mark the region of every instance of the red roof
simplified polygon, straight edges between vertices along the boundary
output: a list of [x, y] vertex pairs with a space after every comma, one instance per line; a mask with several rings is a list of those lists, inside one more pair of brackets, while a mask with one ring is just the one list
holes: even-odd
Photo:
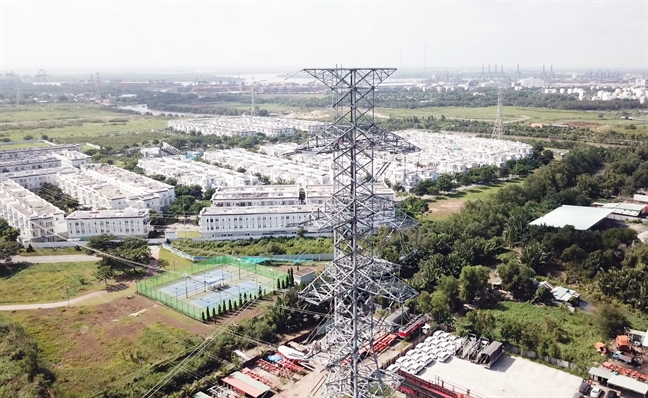
[[260, 391], [245, 383], [239, 380], [235, 379], [231, 377], [226, 377], [221, 380], [225, 383], [229, 385], [235, 389], [240, 391], [254, 398], [257, 398], [265, 394], [265, 392]]

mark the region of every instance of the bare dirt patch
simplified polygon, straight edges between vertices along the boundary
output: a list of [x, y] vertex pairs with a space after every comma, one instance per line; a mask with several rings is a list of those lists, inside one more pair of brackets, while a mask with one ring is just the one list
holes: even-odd
[[444, 200], [442, 201], [437, 201], [429, 204], [427, 214], [430, 214], [434, 216], [439, 215], [447, 215], [453, 213], [459, 212], [463, 207], [465, 203], [463, 200]]

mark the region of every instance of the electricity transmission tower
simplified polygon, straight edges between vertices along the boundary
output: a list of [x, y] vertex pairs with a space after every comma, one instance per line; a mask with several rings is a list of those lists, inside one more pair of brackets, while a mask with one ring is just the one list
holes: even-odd
[[316, 212], [303, 222], [320, 230], [333, 230], [334, 260], [315, 280], [299, 294], [302, 299], [318, 305], [324, 302], [332, 302], [333, 322], [328, 329], [326, 336], [318, 345], [317, 358], [323, 358], [320, 363], [328, 372], [322, 391], [326, 398], [389, 397], [400, 382], [399, 376], [380, 370], [373, 346], [380, 320], [374, 318], [374, 298], [381, 297], [398, 306], [416, 295], [415, 291], [400, 280], [398, 265], [376, 258], [375, 254], [381, 245], [374, 236], [374, 230], [381, 226], [396, 230], [416, 225], [410, 218], [398, 218], [394, 202], [374, 194], [375, 174], [373, 164], [374, 151], [405, 154], [419, 150], [398, 136], [374, 125], [374, 89], [396, 70], [391, 68], [333, 68], [304, 70], [331, 90], [333, 97], [334, 121], [330, 127], [301, 146], [298, 151], [333, 155], [334, 188], [332, 197]]
[[503, 118], [503, 106], [505, 90], [504, 82], [499, 82], [498, 87], [497, 113], [496, 119], [491, 137], [495, 139], [502, 139], [504, 129]]

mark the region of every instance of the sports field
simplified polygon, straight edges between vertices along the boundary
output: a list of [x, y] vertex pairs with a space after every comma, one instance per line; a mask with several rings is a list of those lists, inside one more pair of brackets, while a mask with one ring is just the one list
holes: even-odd
[[202, 320], [208, 314], [220, 307], [224, 311], [235, 303], [257, 298], [261, 295], [269, 293], [277, 289], [279, 280], [285, 280], [287, 275], [272, 268], [243, 261], [237, 258], [229, 256], [221, 256], [188, 266], [176, 272], [172, 271], [138, 282], [137, 287], [138, 292], [196, 319]]

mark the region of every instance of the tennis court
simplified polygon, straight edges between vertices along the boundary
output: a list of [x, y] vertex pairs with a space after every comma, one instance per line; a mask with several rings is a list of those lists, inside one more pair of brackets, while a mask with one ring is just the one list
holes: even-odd
[[244, 295], [248, 296], [257, 295], [259, 291], [259, 287], [262, 285], [252, 281], [246, 281], [237, 284], [237, 285], [219, 291], [192, 301], [194, 305], [204, 308], [213, 308], [228, 300], [238, 300], [240, 296]]
[[278, 288], [280, 280], [286, 280], [287, 275], [273, 268], [249, 262], [230, 256], [219, 256], [186, 267], [180, 272], [166, 272], [137, 282], [137, 288], [138, 292], [196, 319], [203, 320], [208, 310], [216, 310], [218, 305], [229, 301], [238, 302], [244, 297], [248, 300], [254, 300], [261, 294], [270, 294]]
[[213, 270], [199, 274], [195, 274], [184, 278], [184, 280], [161, 288], [160, 290], [174, 297], [185, 295], [185, 297], [196, 294], [200, 292], [206, 291], [211, 288], [222, 285], [228, 280], [232, 280], [232, 274], [229, 273], [222, 270]]

